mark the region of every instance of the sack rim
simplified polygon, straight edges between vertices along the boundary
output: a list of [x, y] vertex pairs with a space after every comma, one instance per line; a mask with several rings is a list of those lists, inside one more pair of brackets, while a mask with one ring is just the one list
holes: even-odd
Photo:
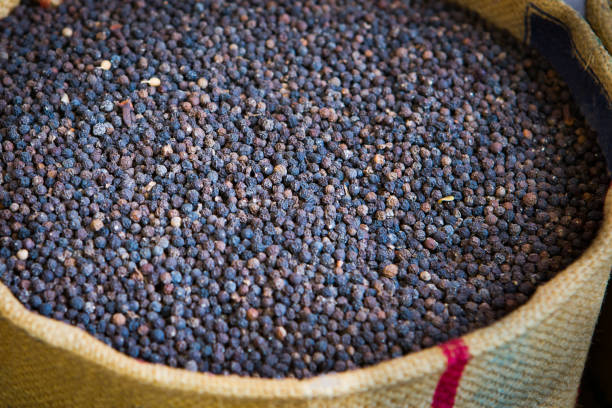
[[[192, 372], [159, 364], [142, 362], [117, 351], [80, 328], [43, 316], [28, 310], [18, 301], [4, 284], [0, 284], [0, 317], [51, 347], [59, 348], [83, 359], [86, 363], [101, 366], [122, 376], [127, 376], [140, 382], [168, 389], [236, 398], [283, 398], [293, 399], [337, 396], [410, 382], [426, 374], [437, 373], [445, 368], [446, 360], [439, 347], [433, 347], [379, 363], [372, 366], [339, 373], [325, 374], [302, 380], [288, 378], [282, 379], [267, 379]], [[470, 354], [474, 358], [520, 335], [549, 316], [590, 279], [607, 279], [612, 262], [612, 188], [608, 188], [604, 208], [605, 217], [597, 236], [581, 256], [551, 280], [539, 287], [529, 301], [493, 324], [476, 330], [460, 337], [470, 349]]]

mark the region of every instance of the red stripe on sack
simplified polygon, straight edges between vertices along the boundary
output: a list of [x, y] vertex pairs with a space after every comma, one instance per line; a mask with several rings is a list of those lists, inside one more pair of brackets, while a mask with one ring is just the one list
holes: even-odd
[[469, 349], [467, 345], [459, 338], [450, 341], [441, 345], [442, 350], [447, 360], [447, 367], [441, 376], [435, 390], [431, 407], [434, 408], [453, 408], [460, 379], [465, 368], [470, 358]]

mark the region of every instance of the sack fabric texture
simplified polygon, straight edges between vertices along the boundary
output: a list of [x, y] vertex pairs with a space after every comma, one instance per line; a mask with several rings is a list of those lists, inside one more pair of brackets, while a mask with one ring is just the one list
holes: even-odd
[[586, 14], [587, 18], [593, 29], [597, 34], [608, 51], [608, 52], [612, 53], [612, 0], [592, 0], [587, 5]]
[[[63, 408], [102, 407], [154, 408], [159, 407], [442, 407], [574, 407], [578, 385], [612, 265], [612, 191], [607, 193], [604, 222], [595, 240], [582, 256], [549, 282], [539, 287], [529, 302], [496, 323], [444, 344], [367, 368], [303, 380], [288, 379], [274, 380], [195, 373], [139, 361], [121, 354], [77, 328], [41, 316], [25, 309], [4, 285], [0, 284], [0, 407], [59, 407]], [[588, 122], [596, 131], [610, 168], [612, 162], [612, 40], [612, 20], [609, 0], [588, 0], [586, 6], [587, 23], [576, 11], [559, 0], [453, 0], [458, 4], [476, 12], [494, 25], [509, 32], [544, 54], [569, 85]], [[19, 0], [0, 0], [0, 15], [7, 13]]]

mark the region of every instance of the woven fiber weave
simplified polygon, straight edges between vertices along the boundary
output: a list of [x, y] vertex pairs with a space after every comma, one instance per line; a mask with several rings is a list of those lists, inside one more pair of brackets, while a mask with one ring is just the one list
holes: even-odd
[[13, 8], [17, 6], [19, 4], [19, 0], [4, 0], [0, 1], [0, 18], [7, 16]]
[[[573, 407], [582, 370], [612, 265], [612, 192], [607, 193], [604, 222], [596, 238], [582, 256], [549, 282], [539, 287], [529, 302], [494, 324], [442, 345], [362, 369], [303, 380], [288, 379], [274, 380], [196, 373], [138, 361], [116, 351], [79, 329], [28, 311], [17, 301], [6, 287], [0, 284], [0, 407], [39, 407], [78, 408], [84, 407], [177, 408], [213, 407], [487, 407]], [[612, 59], [605, 46], [612, 38], [599, 39], [587, 21], [560, 0], [458, 0], [454, 2], [478, 13], [490, 22], [540, 50], [567, 81], [590, 124], [596, 129], [603, 152], [612, 160], [612, 97]], [[594, 0], [587, 5], [587, 13], [599, 35], [609, 35], [599, 17], [598, 7], [609, 6], [606, 0]], [[0, 0], [0, 15], [7, 13], [18, 1]]]
[[589, 0], [587, 3], [586, 12], [587, 18], [593, 29], [597, 34], [608, 51], [612, 53], [612, 3], [608, 0]]

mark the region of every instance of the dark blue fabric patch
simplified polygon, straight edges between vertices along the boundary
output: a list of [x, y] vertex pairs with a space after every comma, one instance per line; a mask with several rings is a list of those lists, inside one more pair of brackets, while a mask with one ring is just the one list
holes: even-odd
[[553, 67], [565, 81], [589, 125], [597, 132], [599, 144], [606, 159], [608, 170], [612, 173], [612, 104], [605, 94], [603, 87], [594, 74], [576, 51], [569, 31], [563, 23], [534, 6], [530, 4], [526, 16], [526, 42], [536, 49], [549, 60]]

